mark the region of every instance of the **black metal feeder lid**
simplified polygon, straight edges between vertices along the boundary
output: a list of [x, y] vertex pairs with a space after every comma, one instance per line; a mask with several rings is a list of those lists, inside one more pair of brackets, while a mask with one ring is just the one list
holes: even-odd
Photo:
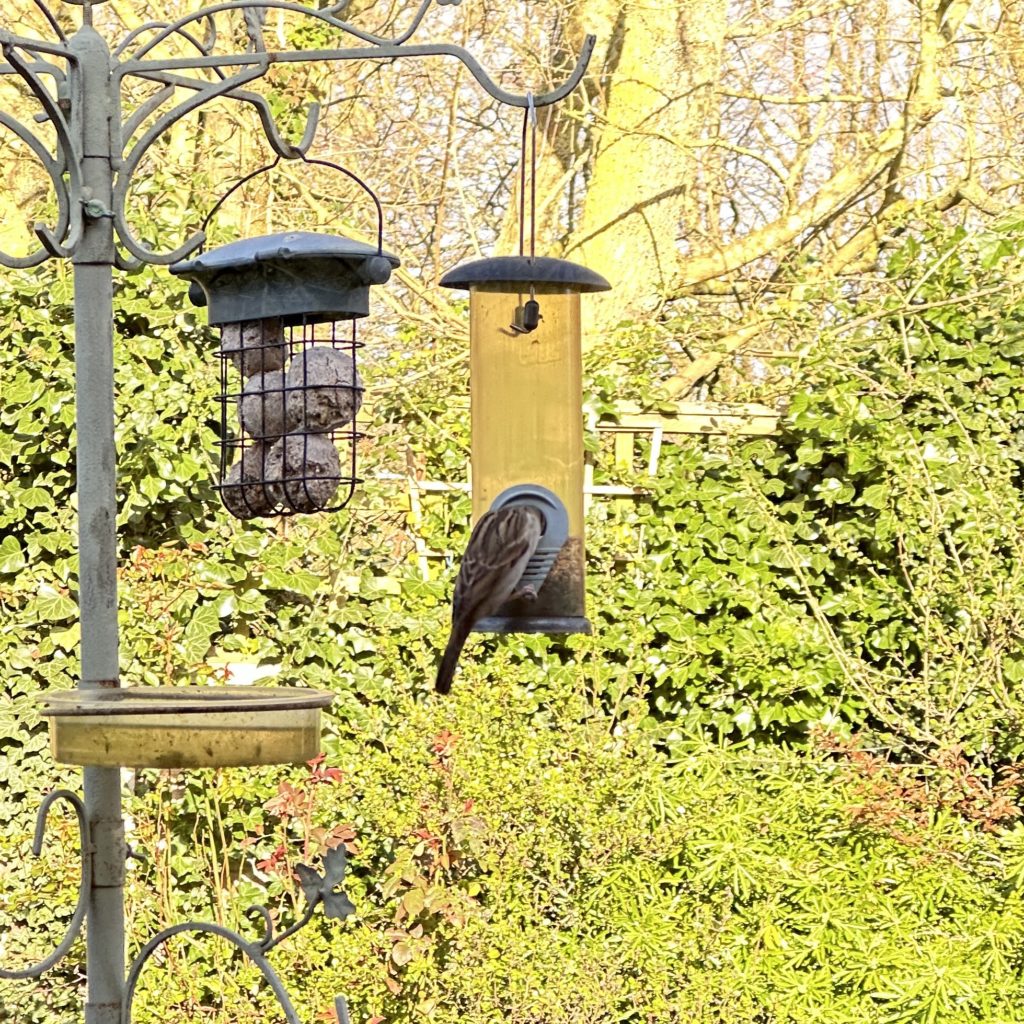
[[441, 286], [453, 288], [468, 288], [480, 284], [553, 285], [566, 291], [587, 292], [607, 291], [612, 287], [603, 276], [579, 264], [549, 257], [500, 256], [470, 262], [448, 272], [440, 281]]
[[369, 286], [386, 282], [400, 262], [396, 256], [347, 237], [306, 232], [287, 232], [236, 241], [170, 267], [170, 272], [193, 281], [188, 293], [195, 305], [209, 305], [209, 323], [216, 324], [281, 317], [285, 324], [359, 318], [369, 314]]

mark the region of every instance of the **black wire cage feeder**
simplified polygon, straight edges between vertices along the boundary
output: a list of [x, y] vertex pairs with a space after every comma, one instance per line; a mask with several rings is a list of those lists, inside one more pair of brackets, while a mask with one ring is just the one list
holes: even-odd
[[339, 510], [351, 499], [357, 484], [357, 418], [364, 390], [357, 363], [357, 320], [369, 314], [369, 287], [387, 282], [400, 260], [383, 250], [380, 205], [370, 191], [378, 210], [378, 235], [376, 247], [344, 236], [305, 232], [285, 232], [236, 241], [171, 267], [170, 272], [192, 281], [188, 294], [196, 305], [207, 305], [209, 324], [220, 328], [219, 450], [218, 491], [227, 510], [239, 519]]

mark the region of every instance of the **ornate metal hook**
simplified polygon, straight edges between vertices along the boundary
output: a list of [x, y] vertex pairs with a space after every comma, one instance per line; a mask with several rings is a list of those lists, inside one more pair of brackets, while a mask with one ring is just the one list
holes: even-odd
[[[52, 237], [58, 239], [66, 236], [70, 221], [70, 203], [66, 186], [62, 176], [62, 164], [51, 156], [41, 141], [27, 127], [5, 112], [0, 111], [0, 123], [19, 136], [29, 147], [36, 156], [51, 180], [58, 205], [57, 223], [52, 230], [46, 229], [44, 225], [36, 224], [34, 229], [37, 235], [45, 229], [49, 233], [48, 243]], [[23, 257], [14, 256], [0, 251], [0, 264], [12, 268], [26, 268], [38, 265], [54, 253], [49, 245], [45, 245], [41, 248]]]
[[0, 979], [25, 979], [38, 977], [55, 965], [66, 955], [81, 931], [86, 917], [87, 903], [92, 878], [91, 861], [92, 847], [86, 811], [82, 800], [73, 792], [65, 790], [56, 790], [45, 798], [38, 811], [32, 849], [33, 855], [37, 857], [41, 855], [47, 817], [49, 810], [55, 802], [62, 800], [71, 804], [76, 813], [80, 840], [81, 864], [81, 877], [76, 905], [70, 922], [61, 941], [53, 952], [43, 960], [33, 966], [19, 970], [0, 970]]
[[145, 153], [158, 137], [182, 117], [215, 97], [229, 93], [240, 85], [261, 77], [269, 65], [265, 55], [260, 55], [264, 58], [257, 62], [257, 66], [242, 71], [230, 78], [221, 79], [197, 89], [195, 94], [168, 111], [156, 121], [133, 148], [122, 163], [113, 191], [113, 216], [118, 238], [127, 250], [138, 259], [159, 264], [171, 264], [183, 259], [203, 243], [205, 236], [202, 232], [195, 234], [182, 245], [170, 253], [157, 253], [138, 240], [127, 223], [125, 208], [132, 175]]
[[[34, 66], [19, 55], [14, 38], [0, 35], [0, 47], [11, 68], [23, 78], [43, 108], [47, 120], [52, 123], [58, 139], [58, 157], [52, 157], [42, 142], [25, 126], [6, 114], [2, 114], [2, 123], [13, 131], [28, 144], [39, 159], [51, 180], [58, 203], [58, 220], [54, 230], [40, 222], [33, 226], [43, 248], [23, 258], [0, 253], [0, 263], [12, 267], [34, 266], [44, 261], [48, 255], [63, 257], [71, 255], [81, 234], [83, 212], [73, 199], [81, 195], [82, 186], [80, 154], [63, 111], [44, 84]], [[61, 54], [74, 64], [74, 56], [65, 51]], [[66, 185], [63, 179], [65, 172], [69, 178]]]
[[[323, 905], [328, 918], [343, 919], [356, 910], [345, 894], [336, 890], [343, 880], [346, 868], [346, 856], [343, 846], [326, 851], [324, 858], [324, 872], [322, 876], [306, 865], [298, 864], [296, 870], [308, 905], [305, 913], [297, 922], [278, 936], [274, 936], [272, 918], [266, 908], [260, 905], [249, 908], [246, 914], [256, 914], [262, 919], [265, 928], [263, 938], [257, 942], [246, 941], [239, 933], [220, 925], [207, 922], [186, 922], [168, 927], [157, 934], [142, 948], [129, 969], [121, 1020], [122, 1024], [130, 1024], [133, 999], [143, 967], [159, 947], [176, 935], [190, 932], [212, 934], [225, 939], [252, 961], [269, 985], [289, 1024], [301, 1024], [283, 983], [265, 956], [272, 948], [304, 927], [313, 917], [318, 906]], [[339, 996], [334, 1001], [340, 1023], [348, 1020], [347, 1007], [343, 998]]]

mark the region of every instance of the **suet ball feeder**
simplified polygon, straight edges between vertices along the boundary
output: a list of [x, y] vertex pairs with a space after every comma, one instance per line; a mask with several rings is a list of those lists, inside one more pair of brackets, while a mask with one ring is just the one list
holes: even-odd
[[231, 514], [241, 519], [336, 510], [348, 502], [356, 486], [356, 415], [362, 401], [363, 385], [357, 366], [356, 320], [368, 315], [370, 286], [385, 283], [400, 260], [379, 248], [341, 236], [291, 231], [233, 242], [169, 269], [192, 282], [188, 293], [195, 304], [208, 306], [210, 325], [220, 326], [220, 467], [218, 486], [224, 503]]

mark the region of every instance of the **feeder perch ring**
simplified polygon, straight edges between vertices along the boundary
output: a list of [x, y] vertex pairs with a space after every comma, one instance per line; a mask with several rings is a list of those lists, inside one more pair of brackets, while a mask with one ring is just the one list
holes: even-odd
[[520, 586], [532, 586], [535, 591], [539, 592], [569, 535], [569, 525], [568, 514], [563, 503], [551, 490], [536, 484], [518, 484], [505, 489], [495, 499], [491, 506], [491, 511], [516, 506], [533, 506], [540, 510], [545, 519], [545, 527], [535, 552], [531, 558], [520, 580]]

